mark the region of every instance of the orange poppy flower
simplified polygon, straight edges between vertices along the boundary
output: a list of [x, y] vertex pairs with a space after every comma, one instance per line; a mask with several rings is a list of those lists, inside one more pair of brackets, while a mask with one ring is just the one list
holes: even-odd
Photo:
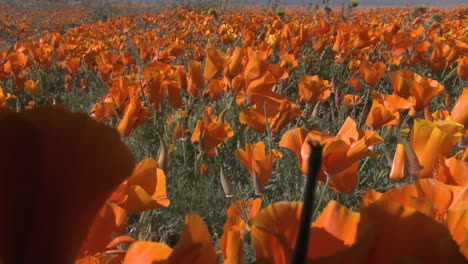
[[80, 81], [80, 85], [82, 89], [86, 89], [88, 87], [89, 83], [83, 78], [81, 78]]
[[363, 102], [359, 98], [359, 96], [351, 94], [341, 94], [340, 97], [341, 103], [348, 108], [351, 109], [355, 106]]
[[468, 111], [465, 110], [468, 108], [468, 87], [465, 87], [452, 110], [451, 117], [451, 119], [458, 122], [464, 126], [466, 128], [468, 128]]
[[379, 82], [383, 75], [387, 70], [386, 66], [384, 63], [380, 62], [376, 62], [372, 64], [371, 64], [367, 61], [365, 60], [361, 62], [360, 67], [360, 72], [364, 82], [368, 85], [372, 87], [376, 85]]
[[440, 157], [439, 163], [439, 167], [437, 175], [438, 180], [447, 184], [460, 186], [464, 187], [468, 187], [468, 161], [466, 160], [459, 159], [460, 154], [450, 158]]
[[397, 145], [392, 165], [389, 177], [391, 178], [389, 179], [396, 181], [400, 181], [405, 178], [407, 173], [406, 174], [407, 167], [406, 169], [405, 157], [406, 159], [405, 150], [403, 144], [397, 144]]
[[208, 172], [208, 166], [204, 163], [203, 162], [200, 166], [200, 171], [201, 175], [202, 175], [206, 176]]
[[201, 63], [197, 61], [189, 61], [187, 65], [188, 69], [188, 73], [187, 76], [188, 80], [187, 84], [188, 86], [187, 90], [190, 95], [194, 96], [198, 96], [199, 92], [203, 89], [205, 84], [205, 80], [201, 71]]
[[416, 111], [421, 111], [428, 105], [435, 95], [439, 95], [445, 90], [444, 86], [437, 81], [432, 79], [421, 76], [409, 70], [398, 70], [391, 73], [389, 77], [390, 78], [390, 82], [394, 90], [394, 94], [398, 95], [404, 98], [408, 98], [410, 95], [414, 97], [415, 103], [414, 107]]
[[271, 204], [260, 212], [254, 220], [251, 232], [252, 239], [257, 260], [274, 263], [290, 263], [297, 235], [302, 206], [302, 202], [278, 202]]
[[31, 96], [35, 97], [36, 95], [37, 97], [37, 89], [39, 82], [40, 81], [27, 80], [24, 84]]
[[66, 60], [66, 69], [68, 73], [68, 74], [73, 75], [77, 74], [79, 71], [80, 66], [81, 58], [77, 57], [73, 57]]
[[437, 72], [443, 71], [446, 68], [458, 57], [458, 53], [456, 47], [450, 45], [446, 43], [439, 42], [435, 42], [433, 45], [432, 53], [430, 58], [431, 66], [432, 71]]
[[380, 193], [373, 190], [369, 190], [364, 194], [361, 195], [364, 205], [368, 206], [370, 204], [378, 200], [391, 200], [405, 206], [411, 207], [439, 221], [446, 221], [447, 209], [455, 209], [464, 208], [464, 203], [468, 202], [468, 190], [464, 187], [449, 185], [445, 184], [434, 179], [421, 179], [412, 184], [406, 185], [401, 188], [391, 188], [384, 193]]
[[207, 48], [206, 51], [206, 59], [204, 71], [204, 75], [203, 76], [205, 80], [210, 80], [217, 77], [229, 63], [229, 60], [225, 54], [221, 51], [217, 49], [213, 48]]
[[452, 237], [457, 243], [460, 247], [459, 249], [462, 254], [468, 259], [468, 227], [466, 223], [468, 223], [468, 211], [465, 207], [464, 209], [448, 210], [447, 215], [447, 220], [446, 225], [452, 236]]
[[[351, 192], [357, 185], [357, 163], [359, 159], [368, 156], [379, 156], [368, 147], [383, 142], [383, 140], [376, 132], [367, 130], [365, 131], [357, 129], [356, 124], [349, 116], [335, 137], [330, 137], [319, 132], [313, 131], [308, 133], [307, 138], [321, 143], [325, 145], [323, 150], [322, 167], [321, 171], [319, 175], [319, 180], [325, 182], [325, 174], [330, 178], [330, 186], [338, 192]], [[292, 150], [301, 153], [302, 161], [307, 160], [310, 152], [310, 147], [306, 139], [300, 150]], [[308, 162], [302, 162], [301, 169], [305, 176], [308, 170]]]
[[[299, 224], [302, 208], [302, 202], [276, 202], [263, 209], [257, 216], [254, 221], [252, 227], [252, 238], [257, 259], [257, 261], [268, 261], [272, 263], [290, 263], [297, 238]], [[350, 246], [355, 242], [360, 215], [333, 201], [327, 205], [327, 206], [319, 217], [316, 222], [311, 225], [310, 240], [308, 251], [308, 259], [327, 256], [333, 254]]]
[[467, 79], [468, 77], [468, 56], [464, 56], [458, 60], [457, 75], [459, 78], [463, 79]]
[[348, 84], [352, 86], [356, 91], [360, 91], [362, 90], [362, 86], [361, 83], [358, 78], [354, 78], [354, 77], [349, 79]]
[[[427, 216], [410, 207], [406, 207], [394, 202], [385, 200], [373, 203], [368, 206], [361, 208], [360, 221], [357, 229], [356, 242], [350, 247], [342, 250], [331, 256], [313, 260], [313, 263], [360, 263], [364, 262], [389, 264], [407, 260], [414, 261], [420, 263], [444, 263], [447, 261], [451, 263], [465, 263], [466, 259], [459, 251], [458, 245], [453, 240], [449, 231], [446, 227]], [[412, 232], [416, 228], [429, 231], [423, 232]]]
[[325, 144], [323, 151], [323, 164], [318, 179], [325, 183], [327, 174], [330, 178], [329, 186], [336, 191], [348, 193], [353, 191], [358, 183], [357, 171], [358, 167], [358, 160], [367, 156], [378, 156], [369, 147], [383, 141], [381, 137], [375, 132], [358, 130], [354, 121], [349, 117], [343, 125], [337, 136], [331, 137], [318, 131], [307, 132], [303, 129], [298, 128], [287, 131], [280, 140], [280, 146], [288, 148], [293, 151], [298, 159], [299, 165], [304, 175], [307, 175], [308, 167], [307, 161], [310, 151], [310, 147], [306, 139], [313, 140]]
[[133, 97], [130, 102], [125, 109], [123, 117], [117, 128], [121, 135], [125, 137], [129, 136], [134, 129], [140, 125], [145, 121], [150, 119], [153, 117], [151, 112], [148, 108], [144, 107], [142, 102], [137, 98]]
[[227, 89], [225, 81], [222, 79], [211, 79], [211, 81], [209, 81], [207, 85], [206, 94], [208, 94], [209, 98], [214, 101], [219, 99], [221, 96], [223, 91], [227, 92]]
[[99, 98], [97, 103], [94, 106], [91, 112], [90, 117], [98, 121], [102, 121], [103, 122], [108, 120], [114, 115], [115, 115], [114, 107], [114, 103], [113, 102], [109, 102], [105, 100], [103, 102], [101, 98]]
[[247, 168], [250, 174], [254, 181], [255, 189], [256, 194], [259, 195], [263, 193], [263, 186], [267, 183], [270, 178], [273, 167], [273, 162], [282, 157], [282, 153], [275, 149], [272, 149], [267, 155], [265, 148], [265, 144], [261, 141], [254, 144], [246, 144], [245, 150], [239, 149], [236, 150], [236, 155], [237, 159], [243, 163]]
[[303, 162], [303, 158], [301, 154], [301, 150], [304, 143], [307, 137], [308, 131], [304, 128], [295, 128], [289, 130], [284, 133], [279, 143], [279, 146], [282, 147], [292, 150], [296, 156], [300, 169], [302, 166]]
[[261, 209], [262, 199], [260, 198], [256, 198], [254, 199], [250, 198], [248, 199], [244, 199], [235, 201], [232, 205], [228, 208], [227, 213], [228, 216], [239, 216], [247, 220], [252, 221]]
[[462, 125], [454, 121], [448, 120], [439, 120], [431, 121], [420, 119], [415, 119], [410, 142], [423, 168], [416, 176], [419, 178], [434, 178], [436, 165], [439, 160], [439, 156], [443, 156], [446, 157], [456, 144], [461, 135]]
[[303, 75], [300, 79], [298, 86], [299, 86], [299, 100], [301, 103], [308, 102], [313, 102], [320, 99], [323, 103], [330, 95], [331, 86], [327, 80], [323, 80], [318, 77], [318, 75], [311, 76], [307, 75]]
[[366, 127], [372, 127], [377, 130], [384, 126], [388, 126], [397, 125], [400, 123], [400, 114], [397, 108], [393, 105], [383, 100], [377, 92], [372, 96], [374, 97], [371, 108], [368, 114], [366, 121]]
[[34, 61], [39, 64], [44, 70], [48, 70], [49, 69], [51, 65], [51, 61], [54, 56], [53, 57], [54, 52], [54, 48], [46, 43], [42, 43], [38, 42], [34, 43], [30, 42], [26, 44], [27, 48]]
[[223, 235], [222, 235], [219, 243], [224, 257], [224, 264], [244, 264], [244, 255], [243, 251], [244, 243], [244, 238], [243, 240], [244, 233], [247, 227], [246, 223], [238, 216], [229, 216], [226, 221], [223, 227]]
[[194, 130], [191, 138], [191, 142], [195, 144], [203, 144], [203, 149], [205, 153], [208, 157], [215, 155], [215, 151], [216, 147], [221, 145], [226, 139], [234, 136], [232, 129], [228, 122], [224, 120], [222, 121], [217, 117], [212, 114], [213, 111], [211, 107], [205, 107], [204, 116], [203, 120], [199, 120]]
[[[0, 254], [6, 263], [16, 263], [20, 260], [25, 263], [37, 263], [37, 256], [41, 255], [41, 261], [48, 263], [72, 263], [75, 259], [91, 224], [113, 190], [126, 178], [130, 175], [133, 167], [133, 158], [115, 130], [97, 122], [82, 113], [71, 113], [59, 107], [38, 107], [27, 111], [15, 113], [0, 110], [0, 137], [10, 139], [0, 150], [0, 165], [2, 169], [2, 176], [0, 207], [2, 213], [11, 217], [1, 218], [0, 225], [2, 235], [0, 241]], [[24, 244], [27, 239], [32, 244]], [[47, 243], [42, 239], [47, 236]], [[88, 147], [93, 146], [92, 152]], [[22, 151], [27, 148], [27, 152]], [[19, 235], [22, 239], [18, 240]]]
[[9, 109], [8, 99], [9, 101], [12, 97], [13, 98], [15, 97], [10, 94], [11, 93], [7, 93], [5, 94], [2, 87], [0, 87], [0, 109]]
[[225, 68], [224, 72], [225, 76], [229, 78], [233, 78], [239, 74], [241, 74], [243, 69], [242, 60], [245, 55], [245, 48], [239, 47], [235, 47], [234, 51], [232, 51], [232, 55], [230, 57], [228, 66]]
[[18, 75], [21, 71], [27, 67], [28, 58], [27, 57], [24, 53], [18, 52], [13, 52], [9, 54], [8, 59], [9, 64], [10, 62], [11, 71], [16, 75]]
[[73, 83], [72, 76], [69, 74], [65, 74], [65, 90], [68, 91], [72, 91], [73, 89]]
[[[8, 60], [2, 65], [0, 65], [0, 81], [6, 80], [7, 79], [11, 77], [13, 73], [11, 68], [11, 64]], [[0, 59], [3, 60], [3, 58], [4, 54], [0, 53]]]
[[166, 178], [163, 170], [159, 168], [157, 161], [151, 158], [147, 158], [139, 163], [135, 168], [131, 176], [117, 188], [109, 199], [111, 201], [122, 207], [130, 214], [169, 206], [170, 202], [166, 193]]
[[[266, 125], [266, 121], [268, 121], [269, 128], [271, 133], [275, 135], [280, 133], [281, 131], [288, 123], [302, 115], [302, 111], [293, 103], [286, 99], [279, 99], [274, 102], [274, 98], [270, 103], [260, 104], [256, 104], [243, 110], [239, 116], [240, 123], [247, 124], [256, 131], [260, 133], [267, 131]], [[265, 120], [265, 110], [267, 115]]]

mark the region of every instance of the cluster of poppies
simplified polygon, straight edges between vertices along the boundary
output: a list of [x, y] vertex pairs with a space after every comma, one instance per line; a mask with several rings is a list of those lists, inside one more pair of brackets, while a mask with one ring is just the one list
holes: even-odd
[[[157, 14], [140, 13], [92, 23], [87, 10], [59, 10], [43, 23], [36, 23], [43, 12], [18, 10], [6, 7], [0, 10], [0, 29], [8, 34], [12, 41], [1, 43], [0, 60], [0, 135], [6, 142], [0, 149], [1, 185], [0, 211], [8, 213], [0, 221], [0, 262], [11, 263], [43, 261], [49, 263], [200, 263], [244, 263], [244, 238], [250, 234], [258, 263], [290, 263], [295, 250], [302, 202], [275, 202], [262, 209], [261, 196], [273, 173], [275, 163], [289, 150], [295, 154], [301, 172], [306, 176], [309, 170], [310, 140], [322, 146], [322, 162], [317, 179], [337, 193], [353, 193], [359, 184], [359, 161], [364, 158], [382, 156], [374, 147], [387, 141], [382, 130], [398, 139], [393, 158], [389, 157], [388, 174], [391, 181], [400, 182], [411, 176], [413, 183], [381, 193], [373, 189], [361, 194], [360, 212], [354, 212], [334, 201], [330, 201], [311, 228], [307, 258], [314, 263], [464, 263], [468, 257], [468, 96], [468, 52], [467, 7], [461, 6], [453, 9], [412, 12], [408, 9], [384, 8], [360, 13], [322, 12], [311, 14], [295, 11], [281, 15], [250, 12], [198, 13], [179, 8]], [[263, 139], [230, 150], [249, 172], [257, 198], [237, 200], [228, 210], [219, 252], [215, 248], [208, 230], [199, 215], [188, 215], [180, 239], [174, 249], [163, 243], [137, 240], [125, 235], [127, 215], [170, 206], [166, 191], [166, 176], [172, 172], [169, 143], [194, 144], [185, 155], [197, 156], [197, 161], [212, 159], [227, 147], [226, 141], [239, 139], [240, 130], [248, 130]], [[105, 90], [104, 98], [97, 98], [90, 114], [70, 113], [61, 106], [41, 106], [52, 99], [42, 80], [56, 74], [63, 83], [59, 93], [67, 94], [78, 88], [85, 94], [91, 86]], [[164, 119], [158, 160], [148, 158], [136, 163], [120, 138], [129, 137], [145, 123], [157, 117]], [[222, 188], [228, 198], [235, 195], [232, 180], [222, 166], [217, 168]], [[336, 133], [312, 126], [311, 121], [326, 120], [340, 124]], [[313, 68], [337, 66], [342, 72], [334, 76]], [[201, 174], [208, 170], [207, 163], [199, 162]]]

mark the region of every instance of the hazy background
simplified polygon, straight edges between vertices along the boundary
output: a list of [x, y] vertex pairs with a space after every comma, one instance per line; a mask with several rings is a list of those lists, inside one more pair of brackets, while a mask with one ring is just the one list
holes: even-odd
[[[440, 6], [461, 4], [468, 5], [468, 0], [397, 0], [393, 1], [371, 0], [360, 0], [359, 3], [360, 6], [403, 6], [410, 5], [408, 6], [423, 5]], [[228, 1], [233, 3], [240, 2], [247, 2], [253, 4], [269, 4], [277, 2], [277, 3], [291, 5], [306, 5], [311, 3], [313, 4], [317, 3], [322, 5], [322, 0], [291, 0], [287, 1], [263, 0], [255, 1], [249, 0], [239, 1], [233, 0], [235, 1]], [[347, 4], [351, 1], [345, 0], [331, 0], [329, 5], [340, 6], [344, 4]], [[158, 2], [172, 3], [177, 2], [186, 2], [197, 3], [197, 0], [188, 1], [188, 0], [183, 1], [177, 0], [169, 1], [171, 0], [163, 1], [159, 0]], [[150, 0], [126, 0], [133, 2], [155, 2]]]

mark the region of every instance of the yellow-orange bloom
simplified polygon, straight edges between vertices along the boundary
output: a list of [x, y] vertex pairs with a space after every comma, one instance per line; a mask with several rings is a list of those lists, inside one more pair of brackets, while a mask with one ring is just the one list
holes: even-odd
[[454, 107], [451, 114], [451, 119], [458, 122], [464, 126], [466, 128], [468, 128], [468, 110], [467, 112], [468, 106], [468, 87], [465, 87], [463, 90]]
[[397, 144], [397, 145], [392, 165], [389, 177], [391, 178], [389, 179], [396, 181], [400, 181], [405, 178], [407, 173], [406, 170], [407, 170], [405, 160], [406, 159], [405, 150], [403, 144]]
[[434, 177], [436, 173], [434, 170], [439, 160], [439, 156], [447, 156], [456, 144], [461, 135], [462, 125], [454, 121], [448, 120], [440, 120], [430, 121], [422, 119], [415, 119], [411, 135], [411, 145], [415, 152], [423, 168], [416, 176], [420, 178], [430, 178]]

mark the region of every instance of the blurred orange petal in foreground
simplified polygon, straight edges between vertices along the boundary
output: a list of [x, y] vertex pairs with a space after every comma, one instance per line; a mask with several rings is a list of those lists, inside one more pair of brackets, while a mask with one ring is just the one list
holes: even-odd
[[337, 252], [337, 254], [322, 259], [318, 259], [310, 263], [381, 263], [385, 264], [396, 263], [428, 263], [432, 264], [443, 263], [466, 263], [464, 256], [459, 252], [457, 244], [453, 240], [449, 231], [441, 224], [412, 208], [403, 206], [391, 201], [379, 201], [361, 209], [361, 219], [358, 225], [355, 244], [350, 248]]
[[173, 250], [166, 244], [146, 241], [137, 241], [131, 245], [127, 251], [123, 264], [147, 264], [160, 263], [166, 262]]
[[244, 232], [247, 228], [247, 224], [243, 221], [241, 217], [237, 216], [229, 216], [226, 221], [223, 228], [223, 234], [220, 240], [220, 245], [224, 258], [224, 264], [244, 264], [244, 256], [243, 252], [244, 242], [243, 235], [244, 237]]
[[[310, 243], [308, 253], [309, 263], [400, 263], [399, 261], [410, 260], [416, 263], [466, 263], [448, 229], [436, 221], [412, 208], [403, 206], [392, 201], [379, 201], [363, 207], [360, 213], [353, 212], [332, 200], [324, 210], [315, 223], [311, 225]], [[261, 263], [290, 263], [297, 235], [302, 202], [277, 202], [269, 206], [260, 212], [255, 219], [252, 229], [252, 237], [257, 260]], [[413, 230], [424, 230], [418, 233]], [[464, 218], [461, 214], [457, 219]]]
[[51, 107], [39, 107], [18, 113], [0, 110], [0, 137], [6, 139], [0, 149], [0, 165], [2, 169], [0, 191], [0, 212], [8, 217], [0, 217], [0, 254], [4, 263], [36, 263], [39, 255], [42, 263], [73, 263], [95, 217], [113, 190], [130, 175], [133, 168], [133, 159], [131, 153], [121, 141], [118, 133], [113, 129], [95, 121], [85, 114], [69, 112], [63, 109]]
[[111, 202], [107, 202], [99, 212], [89, 230], [85, 243], [81, 247], [79, 257], [83, 257], [89, 255], [93, 255], [104, 250], [110, 242], [124, 232], [127, 224], [127, 214], [125, 210]]
[[[257, 258], [257, 260], [272, 261], [271, 263], [290, 263], [294, 249], [298, 233], [298, 228], [302, 207], [302, 202], [276, 202], [263, 209], [257, 216], [254, 221], [252, 228], [252, 238]], [[356, 237], [357, 225], [359, 221], [359, 214], [350, 210], [336, 202], [332, 201], [327, 206], [319, 217], [316, 222], [311, 225], [310, 241], [308, 252], [308, 258], [314, 258], [327, 256], [350, 246], [354, 243]]]
[[180, 238], [177, 244], [167, 262], [173, 264], [182, 263], [202, 264], [217, 263], [219, 256], [214, 247], [212, 241], [209, 231], [200, 216], [196, 215], [186, 215], [184, 229]]

